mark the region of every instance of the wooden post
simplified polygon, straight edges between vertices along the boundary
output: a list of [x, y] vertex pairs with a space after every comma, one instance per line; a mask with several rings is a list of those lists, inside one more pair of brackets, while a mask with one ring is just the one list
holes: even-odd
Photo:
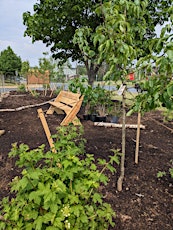
[[37, 110], [38, 114], [39, 117], [41, 121], [46, 135], [50, 146], [52, 150], [52, 152], [56, 153], [56, 151], [53, 140], [51, 137], [51, 134], [46, 120], [42, 109], [41, 108]]
[[136, 146], [135, 157], [135, 163], [138, 164], [138, 160], [139, 150], [139, 146], [140, 132], [140, 128], [141, 118], [141, 114], [142, 113], [138, 112], [138, 116], [137, 127], [136, 142]]

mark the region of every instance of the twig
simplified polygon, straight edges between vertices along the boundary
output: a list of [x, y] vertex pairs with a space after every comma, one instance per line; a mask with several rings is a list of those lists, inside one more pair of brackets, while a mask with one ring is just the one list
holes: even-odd
[[172, 129], [161, 123], [152, 118], [148, 118], [151, 120], [152, 120], [158, 124], [164, 127], [172, 132], [173, 132], [173, 129]]
[[[109, 127], [122, 128], [122, 124], [109, 123], [105, 122], [94, 122], [94, 126], [100, 126]], [[135, 124], [126, 124], [125, 127], [128, 128], [132, 128], [136, 129], [137, 127], [137, 125]], [[145, 129], [145, 126], [144, 125], [140, 125], [141, 130], [142, 129]]]

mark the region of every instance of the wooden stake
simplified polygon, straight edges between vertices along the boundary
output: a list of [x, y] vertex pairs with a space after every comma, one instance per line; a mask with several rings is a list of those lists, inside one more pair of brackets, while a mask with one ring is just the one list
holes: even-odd
[[52, 152], [56, 153], [56, 151], [53, 140], [51, 137], [51, 134], [46, 120], [42, 109], [41, 108], [37, 110], [38, 114], [39, 117], [41, 121], [46, 135], [50, 146], [52, 150]]
[[138, 112], [138, 116], [137, 127], [136, 142], [136, 146], [135, 157], [135, 163], [138, 164], [138, 160], [139, 150], [139, 146], [140, 132], [140, 128], [141, 118], [141, 114], [142, 113]]

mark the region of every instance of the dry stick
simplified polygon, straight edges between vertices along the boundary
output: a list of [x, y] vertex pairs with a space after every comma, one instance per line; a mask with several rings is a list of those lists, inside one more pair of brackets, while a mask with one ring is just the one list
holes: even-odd
[[138, 117], [137, 128], [136, 143], [135, 159], [135, 163], [138, 164], [138, 160], [139, 150], [139, 146], [140, 132], [140, 126], [141, 118], [141, 114], [142, 113], [138, 112]]
[[[122, 128], [122, 124], [118, 124], [105, 122], [94, 122], [94, 126], [98, 126], [111, 127], [118, 128]], [[134, 128], [135, 129], [139, 127], [135, 124], [125, 124], [125, 127], [128, 128]], [[141, 128], [139, 129], [145, 129], [145, 126], [143, 125], [138, 126]]]
[[50, 97], [54, 94], [53, 93], [56, 88], [56, 87], [53, 83], [53, 88], [52, 86]]
[[172, 132], [173, 132], [173, 129], [172, 129], [161, 123], [152, 118], [148, 118], [151, 120], [152, 120], [158, 124], [164, 127]]
[[42, 109], [41, 108], [37, 110], [39, 117], [41, 121], [46, 135], [50, 146], [52, 150], [52, 152], [56, 153], [56, 151], [53, 140], [51, 137], [51, 134], [46, 120]]
[[47, 85], [46, 83], [45, 92], [44, 96], [48, 95], [47, 94]]
[[36, 107], [47, 104], [48, 103], [53, 100], [55, 99], [53, 99], [42, 103], [31, 105], [22, 106], [14, 109], [0, 109], [0, 112], [11, 112], [18, 111], [29, 108]]

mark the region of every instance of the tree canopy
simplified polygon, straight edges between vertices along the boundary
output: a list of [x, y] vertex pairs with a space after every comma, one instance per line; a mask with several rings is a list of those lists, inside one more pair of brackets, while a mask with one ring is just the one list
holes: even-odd
[[15, 75], [16, 70], [17, 71], [19, 72], [21, 70], [22, 62], [20, 57], [16, 55], [10, 46], [8, 46], [7, 49], [6, 49], [0, 53], [0, 71], [4, 74]]
[[20, 71], [21, 75], [25, 77], [25, 79], [27, 75], [30, 68], [30, 66], [29, 61], [24, 61], [23, 63], [22, 61], [21, 72]]
[[[99, 15], [95, 12], [96, 8], [109, 1], [107, 0], [78, 0], [74, 1], [68, 0], [49, 0], [45, 1], [41, 0], [34, 5], [34, 13], [26, 12], [23, 15], [23, 22], [26, 27], [25, 34], [31, 37], [33, 42], [40, 40], [48, 46], [50, 46], [54, 58], [59, 59], [65, 62], [70, 56], [74, 62], [74, 59], [85, 63], [90, 83], [94, 81], [97, 73], [101, 65], [101, 62], [98, 66], [98, 47], [94, 46], [92, 37], [96, 30], [96, 28], [104, 22], [104, 16], [101, 14]], [[143, 42], [148, 38], [154, 35], [155, 27], [158, 23], [163, 24], [163, 22], [169, 18], [166, 10], [169, 5], [171, 5], [172, 0], [162, 0], [156, 1], [149, 0], [149, 3], [146, 9], [145, 15], [145, 19], [148, 25], [146, 32], [143, 36], [143, 40], [139, 42], [138, 46], [143, 46], [144, 52], [149, 52]], [[84, 37], [88, 44], [90, 55], [86, 55], [84, 47], [79, 47], [79, 42], [74, 42], [73, 39], [77, 29], [81, 28], [89, 28], [89, 33], [78, 34], [78, 37]], [[123, 6], [124, 0], [114, 0], [113, 2]], [[133, 1], [137, 5], [142, 3], [144, 1], [137, 0]], [[133, 21], [133, 15], [139, 12], [134, 12], [131, 15], [131, 21]]]

